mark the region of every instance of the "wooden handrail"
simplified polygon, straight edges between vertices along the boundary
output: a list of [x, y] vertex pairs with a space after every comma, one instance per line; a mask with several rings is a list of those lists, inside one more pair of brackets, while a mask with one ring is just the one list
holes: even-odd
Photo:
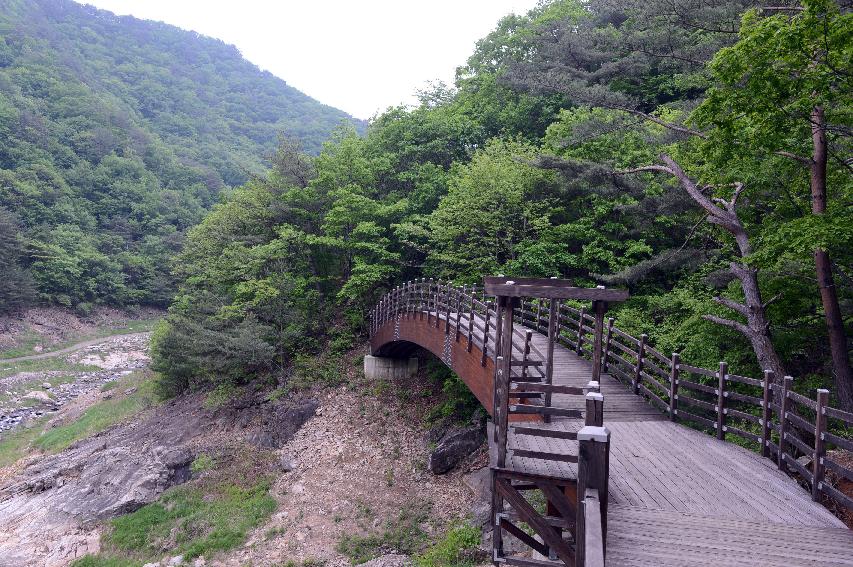
[[577, 567], [604, 567], [605, 563], [605, 555], [604, 536], [602, 528], [602, 513], [600, 507], [600, 500], [598, 489], [588, 488], [584, 497], [583, 503], [585, 536], [584, 541], [584, 563], [576, 563]]

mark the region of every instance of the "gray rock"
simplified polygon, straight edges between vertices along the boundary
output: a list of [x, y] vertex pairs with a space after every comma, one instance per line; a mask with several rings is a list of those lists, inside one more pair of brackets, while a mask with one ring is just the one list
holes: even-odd
[[[258, 411], [260, 415], [256, 416], [261, 423], [259, 428], [246, 434], [246, 438], [249, 443], [262, 448], [277, 449], [286, 444], [306, 421], [315, 415], [319, 404], [315, 399], [293, 402], [286, 402], [274, 405], [267, 405]], [[243, 409], [248, 412], [253, 409]]]
[[287, 455], [282, 455], [279, 460], [279, 467], [282, 472], [290, 472], [294, 470], [295, 466], [293, 459]]
[[362, 564], [362, 567], [411, 567], [415, 564], [410, 557], [402, 554], [388, 554], [376, 558]]
[[449, 471], [465, 458], [479, 448], [485, 440], [485, 435], [481, 427], [469, 427], [462, 429], [455, 429], [446, 433], [438, 443], [435, 449], [429, 456], [428, 469], [435, 474], [443, 474]]
[[169, 567], [174, 567], [179, 566], [184, 564], [184, 556], [182, 555], [172, 557], [169, 561], [168, 564]]

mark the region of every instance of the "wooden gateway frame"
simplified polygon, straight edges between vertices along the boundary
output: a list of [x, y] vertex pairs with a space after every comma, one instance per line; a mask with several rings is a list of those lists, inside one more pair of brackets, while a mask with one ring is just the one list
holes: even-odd
[[[603, 566], [606, 540], [607, 488], [609, 469], [609, 431], [603, 427], [603, 398], [598, 391], [602, 363], [604, 320], [608, 304], [627, 300], [628, 291], [611, 289], [574, 287], [569, 280], [532, 278], [487, 277], [484, 281], [485, 294], [496, 297], [497, 313], [493, 421], [489, 434], [492, 487], [493, 562], [528, 567], [553, 566], [556, 559], [568, 566]], [[561, 298], [593, 302], [594, 324], [591, 376], [587, 388], [554, 385], [554, 348], [558, 335], [558, 302]], [[513, 343], [515, 311], [523, 299], [547, 300], [549, 306], [544, 376], [538, 382], [527, 375], [527, 348], [522, 354], [522, 360], [514, 360]], [[515, 436], [577, 441], [578, 450], [576, 455], [519, 449], [507, 450], [511, 415], [517, 413], [538, 416], [544, 427], [512, 426]], [[544, 558], [540, 559], [505, 554], [503, 542], [505, 532]], [[585, 411], [553, 407], [552, 402], [554, 394], [586, 397]], [[543, 475], [535, 463], [577, 463], [574, 474]], [[523, 491], [541, 490], [547, 501], [546, 514], [540, 514], [523, 495]], [[519, 398], [519, 390], [527, 395], [541, 394], [540, 404], [523, 401], [511, 405], [510, 398]], [[538, 537], [531, 536], [518, 523], [525, 523]], [[583, 428], [577, 425], [582, 418]]]

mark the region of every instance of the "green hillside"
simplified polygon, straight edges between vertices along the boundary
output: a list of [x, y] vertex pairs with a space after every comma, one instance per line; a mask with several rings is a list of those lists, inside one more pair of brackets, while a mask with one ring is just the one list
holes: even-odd
[[266, 160], [282, 135], [298, 141], [307, 153], [317, 153], [325, 139], [344, 122], [364, 127], [338, 109], [325, 106], [243, 59], [237, 49], [220, 41], [164, 24], [124, 17], [66, 0], [0, 0], [0, 277], [0, 311], [40, 300], [72, 305], [101, 302], [115, 304], [164, 303], [171, 294], [169, 259], [179, 250], [185, 229], [195, 224], [224, 188], [235, 186], [266, 170]]

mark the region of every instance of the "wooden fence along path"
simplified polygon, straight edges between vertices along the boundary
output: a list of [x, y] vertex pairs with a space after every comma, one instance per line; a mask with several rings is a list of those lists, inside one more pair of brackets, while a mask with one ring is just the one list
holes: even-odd
[[[429, 280], [412, 281], [388, 293], [373, 310], [370, 345], [375, 355], [402, 356], [417, 346], [433, 351], [465, 381], [492, 415], [489, 433], [493, 488], [494, 562], [525, 567], [564, 565], [591, 566], [743, 566], [853, 566], [853, 533], [822, 504], [853, 509], [853, 501], [828, 481], [853, 481], [853, 472], [837, 458], [838, 449], [853, 450], [851, 439], [842, 435], [853, 422], [853, 415], [828, 407], [829, 392], [819, 389], [814, 400], [794, 392], [790, 376], [778, 382], [769, 372], [759, 379], [731, 374], [724, 362], [715, 370], [694, 367], [654, 349], [645, 335], [635, 339], [604, 318], [608, 303], [624, 300], [627, 294], [618, 290], [573, 288], [563, 280], [487, 278], [485, 288], [462, 288]], [[545, 507], [537, 506], [534, 490], [544, 495]], [[591, 308], [573, 307], [569, 303], [591, 302]], [[729, 442], [735, 437], [754, 450]]]

